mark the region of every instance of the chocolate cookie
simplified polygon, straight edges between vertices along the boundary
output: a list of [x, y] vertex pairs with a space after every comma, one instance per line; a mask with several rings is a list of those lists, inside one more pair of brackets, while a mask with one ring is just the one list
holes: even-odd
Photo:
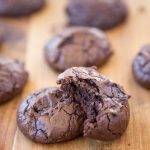
[[68, 68], [76, 66], [76, 67], [81, 66], [87, 67], [96, 66], [101, 66], [109, 57], [112, 53], [110, 46], [110, 44], [105, 34], [105, 33], [100, 30], [94, 28], [80, 27], [74, 27], [66, 29], [62, 34], [56, 35], [53, 39], [49, 41], [45, 49], [45, 56], [46, 60], [50, 66], [51, 65], [54, 68], [60, 71], [63, 71]]
[[78, 67], [74, 67], [67, 70], [63, 73], [59, 75], [58, 79], [58, 83], [61, 86], [57, 88], [50, 88], [39, 91], [32, 94], [26, 98], [20, 107], [18, 111], [17, 118], [17, 122], [20, 129], [23, 133], [31, 139], [37, 142], [44, 143], [53, 143], [62, 142], [70, 140], [79, 136], [83, 133], [85, 137], [87, 137], [95, 139], [108, 141], [109, 140], [113, 140], [120, 137], [124, 132], [128, 125], [130, 115], [128, 102], [129, 96], [125, 92], [122, 87], [103, 76], [98, 73], [95, 69], [91, 68]]
[[69, 0], [69, 3], [67, 9], [67, 13], [69, 17], [70, 23], [70, 24], [75, 25], [86, 26], [90, 26], [97, 27], [103, 29], [108, 29], [113, 27], [122, 22], [126, 19], [127, 15], [127, 10], [126, 6], [122, 0]]
[[129, 120], [129, 108], [128, 101], [129, 97], [125, 92], [122, 87], [103, 76], [99, 74], [96, 70], [92, 68], [75, 67], [67, 70], [63, 73], [59, 75], [58, 80], [58, 84], [62, 85], [60, 86], [61, 89], [66, 96], [71, 97], [76, 102], [80, 104], [86, 114], [86, 118], [84, 122], [84, 128], [83, 132], [85, 137], [87, 137], [100, 140], [113, 140], [120, 137], [123, 134], [127, 127]]
[[137, 80], [139, 84], [146, 88], [150, 89], [150, 45], [147, 45], [143, 47], [140, 51], [135, 58], [133, 62], [132, 68], [135, 79]]
[[0, 56], [0, 103], [6, 102], [7, 101], [11, 99], [22, 91], [27, 81], [28, 75], [26, 71], [24, 69], [24, 65], [20, 61], [11, 59], [9, 58], [3, 57], [5, 56]]
[[45, 0], [0, 0], [0, 15], [5, 16], [18, 16], [31, 14], [33, 12], [39, 9], [45, 4]]
[[34, 93], [27, 97], [22, 104], [19, 109], [17, 116], [17, 122], [20, 129], [26, 136], [33, 140], [37, 142], [44, 143], [54, 143], [67, 141], [75, 138], [81, 135], [82, 134], [84, 117], [85, 117], [84, 113], [80, 105], [72, 101], [70, 101], [69, 97], [65, 98], [59, 89], [52, 88], [48, 88]]

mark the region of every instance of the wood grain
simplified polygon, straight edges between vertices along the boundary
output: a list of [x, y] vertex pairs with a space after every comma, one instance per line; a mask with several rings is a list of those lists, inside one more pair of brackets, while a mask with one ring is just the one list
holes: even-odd
[[103, 142], [87, 139], [82, 137], [72, 141], [64, 143], [49, 145], [44, 145], [35, 143], [29, 140], [21, 134], [16, 125], [16, 112], [19, 105], [25, 96], [26, 96], [31, 92], [38, 89], [50, 86], [56, 86], [56, 80], [58, 73], [48, 67], [43, 56], [43, 48], [46, 41], [56, 33], [62, 31], [66, 24], [67, 20], [64, 10], [67, 0], [49, 0], [47, 5], [44, 9], [30, 17], [17, 19], [8, 19], [0, 18], [0, 26], [5, 23], [14, 27], [18, 28], [17, 34], [19, 30], [23, 34], [23, 38], [11, 42], [7, 38], [5, 43], [1, 48], [1, 53], [20, 59], [25, 61], [26, 67], [30, 75], [29, 81], [23, 93], [10, 102], [7, 103], [0, 106], [0, 150], [72, 150], [127, 150], [150, 150], [150, 116], [149, 118], [150, 110], [150, 92], [144, 89], [137, 84], [132, 76], [131, 67], [132, 61], [139, 49], [145, 44], [150, 42], [150, 29], [149, 31], [150, 23], [150, 0], [126, 0], [129, 8], [129, 16], [127, 21], [123, 24], [111, 30], [107, 31], [107, 34], [112, 44], [114, 54], [109, 61], [109, 62], [99, 69], [101, 73], [105, 74], [105, 75], [124, 86], [125, 88], [132, 96], [130, 100], [131, 116], [129, 126], [124, 135], [118, 140], [111, 142]]

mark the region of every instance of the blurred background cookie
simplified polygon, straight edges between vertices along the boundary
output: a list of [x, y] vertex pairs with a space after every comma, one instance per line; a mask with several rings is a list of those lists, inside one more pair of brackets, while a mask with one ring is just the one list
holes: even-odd
[[44, 6], [45, 2], [45, 0], [0, 0], [0, 15], [3, 16], [17, 16], [26, 15], [30, 14]]
[[15, 96], [20, 93], [23, 89], [27, 81], [28, 77], [28, 73], [25, 71], [23, 63], [17, 60], [12, 59], [4, 57], [5, 56], [0, 56], [0, 103], [2, 103], [12, 99]]
[[132, 68], [133, 72], [133, 74], [138, 83], [144, 87], [150, 89], [150, 45], [147, 45], [143, 47], [140, 51], [135, 58], [133, 62]]
[[107, 61], [112, 52], [109, 41], [106, 36], [104, 32], [95, 28], [81, 27], [73, 27], [67, 29], [63, 32], [55, 36], [47, 43], [45, 50], [45, 57], [48, 64], [57, 70], [62, 71], [70, 67], [79, 66], [89, 67], [94, 66], [100, 66], [105, 62]]
[[67, 12], [69, 19], [71, 25], [88, 26], [97, 27], [103, 29], [108, 29], [113, 27], [122, 22], [126, 19], [127, 15], [127, 8], [125, 4], [122, 0], [69, 0], [69, 3], [66, 10], [67, 10]]

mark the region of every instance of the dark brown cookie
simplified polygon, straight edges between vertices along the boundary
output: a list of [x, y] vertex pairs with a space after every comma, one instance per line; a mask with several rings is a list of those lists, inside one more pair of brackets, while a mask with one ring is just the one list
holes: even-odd
[[67, 141], [75, 138], [81, 135], [82, 134], [84, 117], [85, 117], [84, 113], [80, 105], [69, 100], [69, 96], [66, 100], [64, 97], [59, 90], [60, 89], [49, 88], [34, 93], [27, 97], [20, 107], [17, 116], [17, 122], [20, 129], [26, 136], [35, 141], [41, 143], [54, 143]]
[[67, 29], [62, 33], [56, 36], [51, 40], [48, 43], [45, 49], [45, 57], [49, 65], [50, 65], [54, 68], [60, 71], [63, 71], [68, 68], [76, 66], [76, 67], [81, 66], [88, 67], [95, 66], [99, 66], [103, 64], [109, 57], [112, 53], [110, 46], [110, 44], [105, 34], [105, 33], [100, 30], [94, 28], [80, 27], [73, 27]]
[[147, 45], [143, 47], [140, 51], [135, 58], [133, 62], [132, 68], [135, 79], [137, 80], [139, 84], [146, 88], [150, 89], [150, 45]]
[[18, 16], [31, 14], [33, 12], [41, 8], [45, 4], [45, 0], [0, 0], [0, 15], [5, 16]]
[[79, 136], [83, 131], [84, 136], [95, 139], [102, 140], [113, 140], [120, 137], [126, 129], [128, 124], [130, 115], [128, 102], [129, 96], [125, 92], [122, 87], [103, 76], [98, 73], [95, 69], [91, 68], [78, 67], [74, 67], [67, 70], [63, 73], [59, 75], [58, 80], [59, 88], [50, 88], [39, 91], [34, 93], [27, 97], [20, 107], [18, 111], [17, 118], [17, 122], [20, 129], [23, 133], [31, 139], [37, 142], [44, 143], [54, 143], [67, 141]]
[[5, 56], [0, 56], [0, 103], [6, 102], [7, 101], [11, 99], [15, 96], [21, 92], [25, 85], [27, 81], [28, 75], [26, 71], [24, 69], [24, 65], [20, 61], [11, 59], [9, 58], [3, 57]]
[[69, 3], [67, 9], [67, 13], [69, 17], [70, 23], [70, 24], [75, 25], [86, 26], [90, 26], [97, 27], [103, 29], [107, 29], [111, 28], [124, 21], [127, 15], [127, 10], [126, 6], [122, 0], [69, 0]]
[[58, 83], [61, 84], [61, 90], [74, 100], [76, 102], [80, 104], [86, 114], [86, 119], [84, 122], [84, 136], [87, 137], [96, 139], [101, 140], [113, 140], [120, 137], [123, 134], [127, 127], [129, 120], [129, 108], [128, 101], [129, 97], [125, 92], [122, 87], [103, 76], [99, 74], [96, 70], [92, 68], [74, 67], [67, 70], [63, 73], [59, 75], [58, 79]]

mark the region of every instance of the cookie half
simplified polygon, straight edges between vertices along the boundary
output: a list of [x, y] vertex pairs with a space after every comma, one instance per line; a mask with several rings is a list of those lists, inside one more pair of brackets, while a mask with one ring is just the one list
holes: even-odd
[[17, 116], [17, 122], [18, 126], [23, 133], [28, 137], [33, 140], [40, 143], [53, 143], [64, 142], [75, 138], [81, 135], [82, 135], [83, 126], [83, 122], [85, 118], [85, 114], [80, 105], [74, 102], [69, 100], [69, 97], [67, 98], [66, 99], [58, 88], [48, 88], [33, 93], [26, 98], [21, 105], [18, 111]]
[[129, 122], [130, 112], [129, 107], [128, 100], [130, 96], [126, 94], [123, 88], [117, 84], [105, 77], [99, 74], [96, 70], [92, 68], [74, 67], [67, 70], [63, 73], [58, 76], [58, 82], [61, 86], [62, 91], [67, 94], [72, 96], [72, 99], [80, 104], [86, 114], [86, 118], [84, 122], [84, 126], [83, 133], [85, 137], [93, 138], [94, 139], [107, 141], [114, 140], [120, 137], [125, 131], [127, 127]]

